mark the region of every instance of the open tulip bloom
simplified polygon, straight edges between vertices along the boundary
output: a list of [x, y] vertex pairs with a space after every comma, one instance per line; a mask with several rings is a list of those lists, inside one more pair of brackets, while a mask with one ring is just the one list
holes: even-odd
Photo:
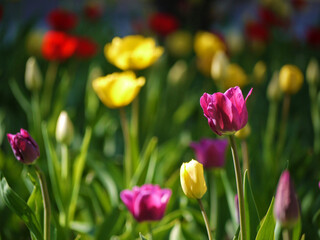
[[120, 194], [121, 199], [133, 216], [138, 222], [149, 221], [154, 221], [161, 220], [164, 215], [165, 210], [172, 193], [170, 189], [161, 189], [158, 185], [146, 184], [140, 187], [135, 186], [132, 190], [123, 190]]
[[218, 92], [211, 95], [205, 92], [200, 99], [200, 104], [204, 112], [204, 116], [208, 119], [208, 123], [212, 130], [219, 135], [228, 134], [232, 134], [237, 131], [244, 127], [247, 123], [248, 119], [248, 114], [247, 110], [246, 103], [247, 98], [252, 94], [252, 88], [249, 92], [245, 99], [244, 98], [241, 90], [238, 86], [230, 88], [224, 93]]

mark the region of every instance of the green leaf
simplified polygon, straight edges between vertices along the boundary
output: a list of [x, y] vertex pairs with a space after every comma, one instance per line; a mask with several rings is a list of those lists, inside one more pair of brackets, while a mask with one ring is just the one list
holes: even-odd
[[41, 240], [43, 239], [43, 235], [42, 232], [41, 227], [34, 213], [23, 199], [15, 192], [11, 189], [7, 182], [5, 178], [0, 174], [1, 181], [0, 184], [0, 193], [1, 197], [6, 205], [22, 219], [27, 226], [31, 233], [36, 239]]
[[145, 238], [141, 233], [139, 233], [140, 239], [143, 240], [147, 240], [146, 236]]
[[240, 225], [237, 229], [237, 230], [234, 237], [233, 236], [233, 240], [239, 240], [240, 238]]
[[87, 127], [84, 138], [82, 144], [81, 151], [80, 153], [76, 159], [73, 166], [72, 183], [72, 190], [70, 203], [69, 210], [69, 221], [71, 220], [72, 222], [76, 208], [79, 192], [80, 191], [81, 179], [85, 164], [88, 150], [90, 142], [92, 131], [90, 127]]
[[177, 239], [181, 240], [185, 240], [181, 226], [181, 223], [178, 221], [172, 229], [169, 236], [169, 240], [177, 240]]
[[34, 186], [34, 187], [30, 196], [27, 202], [28, 205], [35, 214], [36, 217], [39, 222], [43, 222], [43, 208], [42, 195], [40, 187], [38, 183], [34, 177], [31, 173], [28, 173], [28, 177], [29, 177]]
[[260, 221], [260, 220], [256, 205], [252, 191], [249, 179], [247, 169], [244, 174], [243, 188], [244, 190], [244, 201], [245, 215], [246, 227], [247, 239], [252, 239], [257, 233], [257, 229], [259, 225]]
[[263, 219], [260, 224], [260, 227], [257, 234], [256, 239], [257, 240], [273, 240], [274, 238], [274, 231], [276, 223], [274, 218], [273, 213], [274, 197], [273, 197], [267, 213]]

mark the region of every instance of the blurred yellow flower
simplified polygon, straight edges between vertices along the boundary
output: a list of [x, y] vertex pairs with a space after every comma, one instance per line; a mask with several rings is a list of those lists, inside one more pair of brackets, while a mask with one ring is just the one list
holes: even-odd
[[180, 169], [180, 178], [182, 189], [184, 193], [188, 198], [201, 199], [204, 194], [206, 193], [207, 189], [206, 183], [204, 177], [203, 169], [203, 165], [197, 161], [192, 159], [191, 161], [187, 163], [183, 163]]
[[173, 56], [178, 57], [183, 57], [188, 55], [192, 50], [192, 36], [190, 32], [181, 30], [180, 31], [176, 31], [169, 35], [166, 39], [166, 46], [168, 50]]
[[303, 82], [303, 75], [301, 71], [297, 66], [293, 65], [284, 65], [281, 69], [279, 75], [280, 89], [281, 87], [282, 91], [288, 94], [294, 94], [299, 91], [302, 86]]
[[251, 133], [251, 128], [248, 122], [246, 125], [246, 126], [239, 130], [235, 133], [235, 136], [240, 139], [246, 139]]
[[117, 37], [113, 38], [112, 42], [105, 45], [104, 50], [105, 55], [109, 62], [119, 68], [123, 70], [138, 70], [146, 68], [153, 64], [163, 53], [163, 48], [156, 45], [155, 40], [151, 38], [146, 38], [140, 35], [131, 35], [123, 38]]
[[229, 64], [227, 68], [226, 78], [225, 79], [223, 85], [224, 89], [228, 89], [232, 87], [238, 86], [241, 88], [247, 84], [248, 83], [248, 79], [246, 74], [242, 68], [237, 64]]
[[226, 51], [226, 47], [222, 40], [219, 37], [212, 33], [203, 31], [199, 31], [196, 35], [195, 37], [194, 44], [194, 49], [197, 56], [197, 57], [201, 58], [212, 58], [216, 52], [220, 50], [225, 51]]
[[255, 65], [253, 69], [253, 74], [254, 82], [257, 84], [261, 84], [265, 80], [266, 72], [266, 66], [265, 62], [261, 61], [258, 61]]
[[276, 70], [273, 74], [271, 79], [268, 85], [267, 90], [267, 98], [271, 101], [279, 101], [282, 96], [282, 92], [280, 88], [279, 77], [279, 72], [277, 71]]
[[27, 35], [25, 44], [27, 53], [32, 56], [41, 57], [42, 55], [41, 51], [42, 47], [42, 43], [43, 39], [45, 33], [43, 31], [39, 30], [33, 30]]
[[224, 80], [226, 76], [229, 63], [229, 60], [225, 52], [223, 51], [218, 51], [214, 56], [212, 60], [211, 69], [211, 75], [214, 80], [219, 83]]
[[131, 71], [125, 71], [127, 72], [109, 74], [109, 75], [95, 79], [92, 83], [93, 88], [102, 102], [109, 108], [119, 108], [130, 104], [139, 92], [141, 87], [145, 84], [145, 78], [143, 77], [136, 78], [136, 75]]
[[316, 87], [320, 80], [320, 75], [319, 66], [318, 62], [316, 58], [312, 58], [309, 62], [309, 63], [306, 70], [306, 78], [309, 84]]

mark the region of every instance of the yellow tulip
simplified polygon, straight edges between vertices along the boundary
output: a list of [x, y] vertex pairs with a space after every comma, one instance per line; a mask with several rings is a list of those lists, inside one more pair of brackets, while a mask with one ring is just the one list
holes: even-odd
[[247, 84], [248, 83], [248, 79], [246, 74], [242, 68], [239, 65], [235, 64], [229, 64], [227, 68], [226, 78], [225, 79], [223, 85], [225, 89], [228, 89], [232, 87], [238, 86], [241, 88]]
[[280, 88], [281, 88], [283, 92], [290, 94], [294, 94], [299, 91], [302, 86], [303, 82], [303, 75], [301, 71], [297, 66], [291, 65], [284, 65], [281, 69], [279, 75]]
[[208, 32], [201, 31], [196, 34], [194, 42], [194, 48], [196, 55], [200, 58], [205, 58], [209, 57], [212, 61], [212, 58], [216, 52], [220, 50], [225, 51], [226, 51], [226, 47], [224, 43], [221, 41], [219, 37], [212, 33]]
[[93, 88], [102, 102], [109, 108], [119, 108], [130, 104], [139, 92], [141, 87], [145, 84], [145, 78], [143, 77], [136, 78], [134, 72], [130, 71], [125, 71], [127, 72], [109, 74], [109, 75], [95, 79], [92, 83]]
[[306, 70], [306, 78], [309, 84], [313, 86], [317, 86], [319, 82], [320, 78], [320, 75], [319, 66], [318, 62], [316, 58], [312, 58], [309, 63]]
[[192, 159], [191, 161], [187, 163], [183, 163], [180, 169], [180, 178], [182, 189], [184, 193], [188, 198], [201, 199], [204, 194], [206, 193], [207, 189], [206, 183], [204, 177], [203, 169], [203, 165], [197, 161]]
[[211, 75], [214, 80], [219, 83], [221, 81], [225, 78], [227, 71], [229, 63], [229, 60], [225, 52], [223, 51], [218, 51], [214, 56], [212, 61], [211, 68]]
[[168, 50], [173, 56], [178, 57], [184, 57], [188, 55], [192, 50], [192, 36], [190, 32], [181, 30], [180, 31], [176, 31], [169, 35], [166, 39], [166, 46]]
[[155, 40], [151, 38], [146, 38], [142, 36], [138, 35], [131, 35], [123, 38], [117, 37], [113, 38], [112, 42], [105, 45], [104, 50], [105, 55], [109, 62], [119, 68], [123, 70], [138, 70], [146, 68], [153, 64], [163, 53], [163, 48], [156, 45]]
[[264, 80], [266, 75], [266, 64], [262, 61], [258, 61], [255, 65], [253, 69], [253, 75], [255, 83], [259, 84], [263, 83]]

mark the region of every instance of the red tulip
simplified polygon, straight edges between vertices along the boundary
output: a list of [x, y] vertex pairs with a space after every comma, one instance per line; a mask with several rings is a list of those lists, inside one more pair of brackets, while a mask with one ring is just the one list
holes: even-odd
[[307, 35], [307, 43], [313, 46], [314, 47], [320, 47], [320, 28], [314, 27], [309, 29], [308, 28]]
[[149, 20], [149, 24], [152, 30], [162, 36], [165, 36], [177, 30], [178, 26], [179, 26], [178, 21], [175, 17], [166, 13], [157, 13], [153, 15], [152, 15]]
[[268, 40], [269, 36], [269, 32], [265, 25], [261, 23], [257, 22], [248, 22], [246, 26], [246, 33], [249, 40], [256, 41], [260, 41], [265, 42]]
[[95, 21], [102, 17], [103, 11], [103, 7], [99, 4], [89, 4], [84, 7], [84, 13], [87, 18], [93, 21]]
[[90, 39], [89, 38], [81, 37], [80, 39], [80, 37], [76, 39], [78, 40], [77, 41], [76, 56], [80, 58], [84, 58], [84, 59], [93, 57], [97, 52], [97, 44]]
[[49, 13], [47, 20], [48, 20], [48, 22], [53, 29], [63, 31], [68, 31], [73, 29], [76, 27], [78, 20], [77, 16], [73, 13], [69, 11], [62, 9], [58, 8], [53, 10]]

